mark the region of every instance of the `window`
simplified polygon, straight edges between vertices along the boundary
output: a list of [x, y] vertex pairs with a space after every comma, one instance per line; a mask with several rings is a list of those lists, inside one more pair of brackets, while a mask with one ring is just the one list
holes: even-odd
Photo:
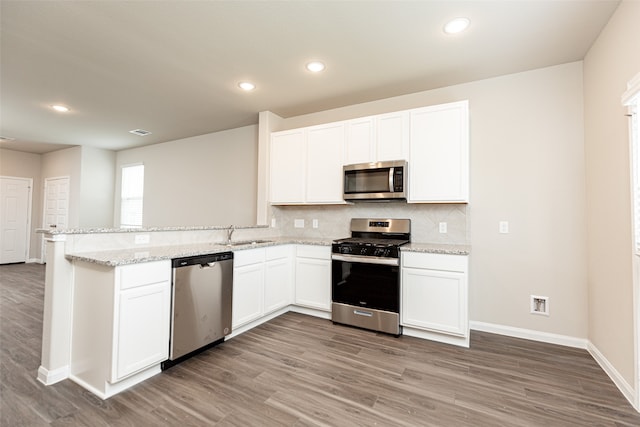
[[144, 165], [140, 164], [122, 166], [121, 193], [121, 205], [120, 226], [123, 228], [140, 228], [142, 225], [143, 203], [144, 175]]
[[640, 72], [628, 84], [628, 90], [622, 95], [622, 103], [628, 107], [628, 115], [630, 119], [629, 129], [631, 149], [631, 161], [633, 201], [633, 214], [634, 244], [636, 254], [640, 255], [640, 119], [639, 115], [640, 107]]

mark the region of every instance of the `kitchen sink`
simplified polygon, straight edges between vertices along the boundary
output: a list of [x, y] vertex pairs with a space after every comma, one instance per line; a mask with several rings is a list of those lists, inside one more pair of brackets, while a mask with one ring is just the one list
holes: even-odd
[[271, 240], [248, 240], [244, 241], [237, 241], [226, 244], [226, 246], [232, 247], [236, 246], [253, 245], [261, 244], [265, 243], [269, 243], [274, 242]]

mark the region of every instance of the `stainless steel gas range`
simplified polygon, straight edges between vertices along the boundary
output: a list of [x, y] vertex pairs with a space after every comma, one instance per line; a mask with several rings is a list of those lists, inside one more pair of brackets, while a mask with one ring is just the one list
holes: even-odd
[[400, 302], [400, 268], [399, 247], [410, 242], [410, 232], [411, 224], [409, 219], [374, 219], [356, 218], [351, 220], [351, 237], [334, 241], [332, 247], [332, 322], [393, 334], [401, 335], [399, 310]]

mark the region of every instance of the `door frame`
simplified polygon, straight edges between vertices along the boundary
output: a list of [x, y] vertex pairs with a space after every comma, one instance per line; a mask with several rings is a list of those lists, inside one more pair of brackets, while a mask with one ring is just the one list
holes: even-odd
[[32, 219], [33, 195], [33, 178], [19, 177], [0, 175], [0, 179], [11, 179], [15, 180], [26, 181], [29, 189], [28, 194], [27, 219], [27, 229], [25, 247], [25, 263], [34, 262], [38, 260], [30, 258], [30, 251]]
[[[47, 177], [43, 179], [42, 211], [42, 229], [46, 230], [50, 228], [46, 224], [46, 207], [47, 187], [48, 181], [59, 179], [64, 179], [66, 178], [69, 182], [69, 192], [70, 190], [70, 176], [66, 175], [66, 176]], [[43, 232], [41, 242], [41, 254], [40, 263], [45, 265], [46, 261], [46, 236]], [[69, 219], [69, 201], [68, 199], [67, 212], [67, 223]]]

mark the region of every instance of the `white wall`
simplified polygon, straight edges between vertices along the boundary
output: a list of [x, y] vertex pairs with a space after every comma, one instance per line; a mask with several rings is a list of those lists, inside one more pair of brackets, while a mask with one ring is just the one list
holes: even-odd
[[89, 147], [82, 147], [81, 156], [81, 167], [79, 228], [111, 228], [115, 225], [113, 219], [114, 205], [115, 179], [115, 161], [116, 155], [114, 151]]
[[589, 339], [607, 359], [630, 386], [634, 387], [634, 351], [631, 206], [628, 130], [628, 122], [625, 116], [626, 110], [621, 104], [621, 95], [626, 89], [626, 84], [640, 69], [640, 1], [624, 1], [620, 5], [584, 59], [586, 176], [588, 195], [588, 215]]
[[[143, 215], [143, 226], [148, 227], [193, 226], [234, 224], [239, 225], [252, 225], [256, 223], [257, 153], [257, 125], [245, 127], [143, 147], [120, 151], [116, 155], [116, 195], [120, 192], [120, 169], [123, 165], [142, 162], [145, 166], [145, 179]], [[115, 203], [115, 217], [118, 224], [120, 203], [117, 195]]]
[[[468, 208], [471, 250], [470, 320], [505, 326], [527, 329], [585, 339], [587, 335], [587, 323], [585, 183], [583, 129], [582, 61], [362, 104], [286, 119], [281, 122], [281, 130], [417, 107], [469, 99], [470, 106], [471, 170], [471, 201]], [[548, 317], [530, 314], [529, 298], [530, 294], [548, 296], [552, 314]], [[498, 234], [499, 220], [510, 220], [511, 234]], [[379, 208], [372, 206], [370, 212], [373, 217]]]
[[40, 154], [27, 153], [4, 149], [0, 149], [0, 175], [18, 177], [29, 178], [33, 179], [31, 220], [29, 259], [35, 260], [40, 259], [41, 247], [41, 235], [35, 233], [35, 229], [41, 228], [42, 224], [42, 190], [41, 167], [42, 159]]

